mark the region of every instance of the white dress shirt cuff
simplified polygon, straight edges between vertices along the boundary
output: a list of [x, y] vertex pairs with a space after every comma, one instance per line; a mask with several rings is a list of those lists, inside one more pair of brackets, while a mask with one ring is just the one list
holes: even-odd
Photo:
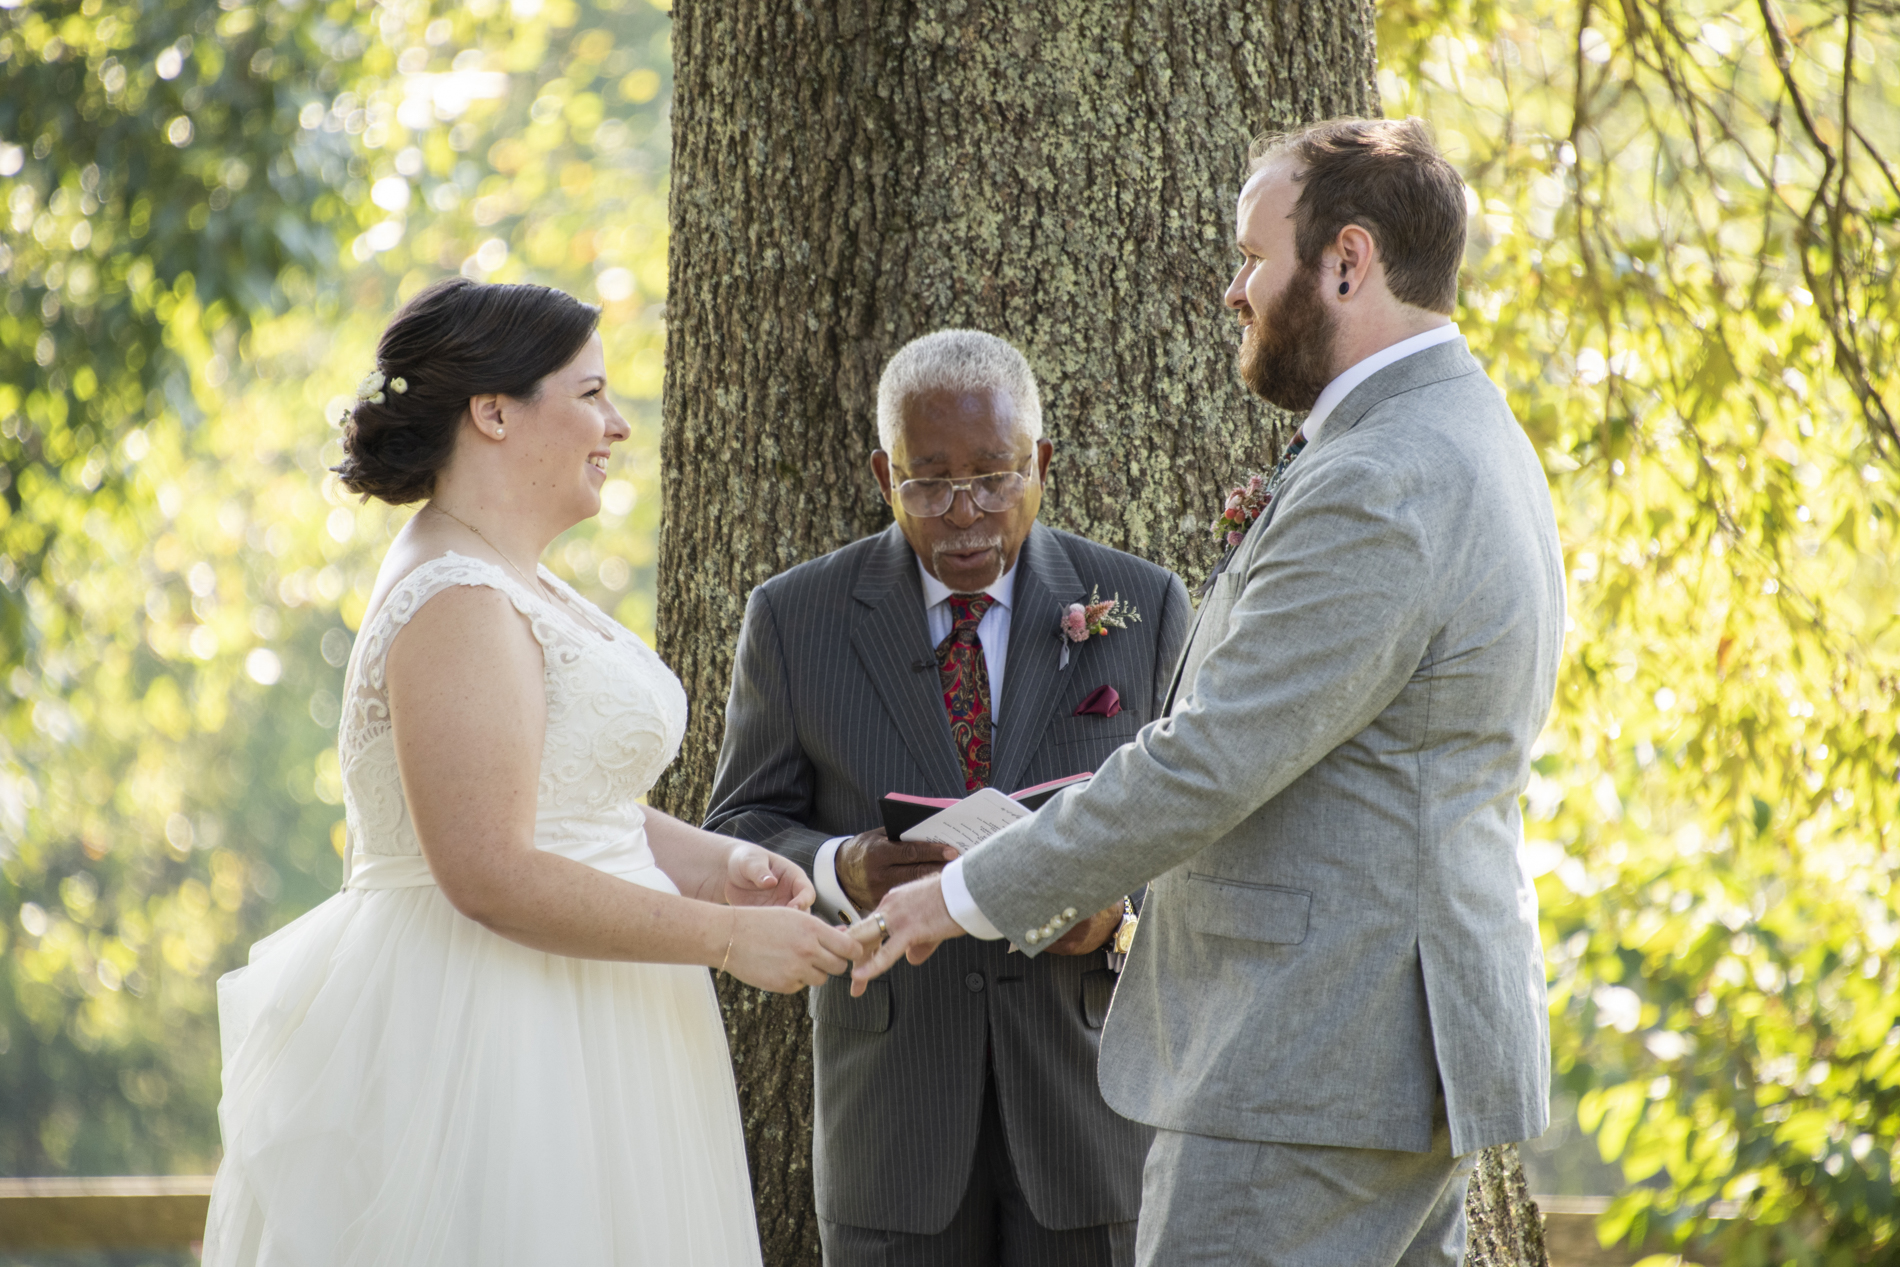
[[963, 859], [959, 857], [950, 862], [941, 873], [942, 894], [951, 917], [970, 935], [983, 940], [997, 940], [1005, 936], [978, 908], [968, 890], [961, 873]]
[[836, 856], [838, 849], [853, 837], [840, 835], [824, 842], [815, 856], [812, 871], [812, 877], [821, 914], [836, 913], [854, 924], [861, 918], [846, 895], [836, 873]]

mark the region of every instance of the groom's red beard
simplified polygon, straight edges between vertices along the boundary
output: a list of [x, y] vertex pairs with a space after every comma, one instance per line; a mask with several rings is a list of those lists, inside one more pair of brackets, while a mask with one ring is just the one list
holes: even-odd
[[1292, 412], [1309, 411], [1334, 375], [1332, 365], [1337, 332], [1335, 315], [1320, 298], [1317, 265], [1301, 265], [1279, 293], [1269, 300], [1266, 312], [1256, 313], [1254, 321], [1244, 329], [1239, 356], [1239, 372], [1250, 390], [1268, 402]]

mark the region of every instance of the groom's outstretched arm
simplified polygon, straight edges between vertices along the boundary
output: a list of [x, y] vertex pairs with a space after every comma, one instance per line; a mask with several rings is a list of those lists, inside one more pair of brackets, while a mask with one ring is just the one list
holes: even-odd
[[705, 828], [766, 846], [811, 872], [814, 856], [829, 836], [805, 825], [811, 814], [815, 774], [798, 738], [776, 620], [764, 586], [752, 590], [742, 626], [726, 713], [726, 723]]
[[[1293, 487], [1248, 570], [1224, 639], [1201, 660], [1186, 708], [1148, 725], [1103, 764], [1088, 785], [1063, 792], [1036, 814], [997, 833], [960, 859], [956, 879], [986, 919], [1027, 954], [1041, 953], [1076, 918], [1168, 871], [1224, 836], [1337, 746], [1365, 728], [1395, 699], [1423, 659], [1433, 629], [1433, 558], [1423, 525], [1409, 503], [1420, 493], [1415, 476], [1361, 455], [1340, 456]], [[868, 980], [902, 956], [922, 957], [936, 941], [964, 931], [950, 916], [938, 878], [895, 889], [882, 907], [893, 938], [853, 975]]]
[[1421, 474], [1370, 454], [1341, 454], [1294, 483], [1243, 577], [1225, 637], [1200, 661], [1185, 708], [1150, 725], [1108, 759], [1088, 785], [1059, 796], [1038, 814], [999, 833], [964, 857], [960, 877], [975, 903], [999, 930], [1032, 955], [1048, 945], [1042, 928], [1071, 908], [1084, 912], [1183, 863], [1226, 835], [1335, 748], [1363, 730], [1398, 696], [1425, 656], [1435, 625], [1434, 545], [1417, 513]]

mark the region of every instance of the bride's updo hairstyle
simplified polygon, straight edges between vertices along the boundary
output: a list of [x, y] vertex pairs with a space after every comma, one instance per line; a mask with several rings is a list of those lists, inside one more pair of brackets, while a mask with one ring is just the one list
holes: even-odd
[[559, 290], [533, 284], [488, 284], [455, 276], [427, 287], [401, 308], [380, 339], [375, 375], [366, 380], [343, 428], [344, 462], [333, 469], [349, 491], [399, 506], [431, 496], [437, 473], [448, 463], [472, 396], [499, 394], [526, 401], [536, 398], [543, 379], [571, 361], [595, 331], [600, 310]]

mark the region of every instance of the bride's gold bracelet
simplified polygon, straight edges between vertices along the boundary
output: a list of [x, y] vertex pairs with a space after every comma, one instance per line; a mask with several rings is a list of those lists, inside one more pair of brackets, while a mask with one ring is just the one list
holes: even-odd
[[736, 937], [736, 926], [737, 922], [736, 909], [730, 908], [731, 914], [731, 929], [724, 955], [718, 970], [721, 974], [725, 973], [734, 941]]

